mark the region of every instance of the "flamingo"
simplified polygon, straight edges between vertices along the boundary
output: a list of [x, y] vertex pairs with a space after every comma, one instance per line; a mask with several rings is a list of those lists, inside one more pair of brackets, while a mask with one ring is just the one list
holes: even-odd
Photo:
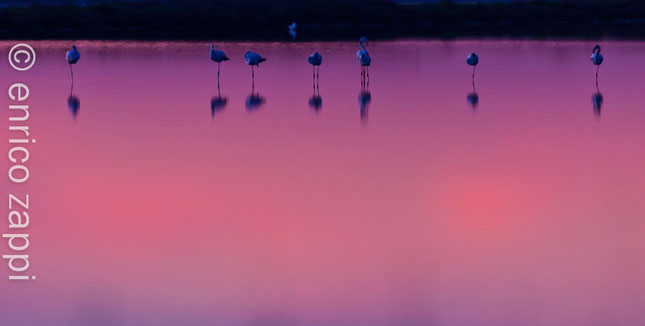
[[467, 57], [466, 61], [468, 65], [473, 66], [473, 72], [472, 76], [473, 84], [474, 86], [475, 71], [476, 67], [479, 62], [479, 58], [477, 54], [473, 52]]
[[245, 57], [246, 64], [251, 66], [252, 70], [252, 77], [254, 80], [254, 73], [253, 66], [259, 66], [260, 63], [265, 61], [267, 60], [260, 55], [260, 54], [248, 51], [249, 52], [246, 52], [244, 57]]
[[73, 81], [73, 75], [72, 64], [76, 64], [79, 60], [80, 58], [80, 54], [75, 45], [73, 45], [71, 50], [67, 51], [66, 54], [66, 60], [70, 66], [70, 70]]
[[[320, 66], [322, 62], [322, 56], [317, 52], [315, 52], [309, 56], [307, 60], [312, 66], [313, 68], [313, 75], [314, 81], [318, 76], [319, 78], [319, 72]], [[316, 65], [318, 68], [318, 74], [316, 74]]]
[[371, 64], [371, 59], [364, 45], [368, 45], [369, 42], [364, 36], [359, 39], [359, 44], [361, 48], [357, 53], [357, 57], [361, 66], [361, 73], [362, 81], [364, 83], [366, 75], [369, 84], [369, 67]]
[[297, 22], [291, 22], [293, 23], [289, 25], [288, 28], [291, 31], [295, 31], [297, 26], [296, 23]]
[[598, 85], [598, 74], [600, 65], [603, 63], [604, 59], [600, 52], [601, 52], [601, 49], [599, 45], [595, 45], [593, 49], [593, 53], [590, 59], [593, 64], [597, 66], [596, 77], [596, 85]]
[[218, 70], [217, 77], [218, 75], [218, 80], [219, 82], [220, 70], [220, 66], [221, 62], [229, 60], [229, 59], [223, 51], [215, 49], [213, 44], [211, 44], [210, 51], [210, 59], [213, 61], [218, 63]]

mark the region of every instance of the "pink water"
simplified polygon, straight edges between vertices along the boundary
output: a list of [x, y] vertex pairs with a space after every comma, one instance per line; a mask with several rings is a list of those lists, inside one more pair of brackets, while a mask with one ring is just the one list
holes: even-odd
[[[549, 325], [645, 325], [645, 128], [643, 42], [602, 42], [605, 61], [600, 70], [598, 91], [595, 85], [595, 68], [589, 60], [593, 43], [517, 41], [373, 41], [368, 47], [371, 57], [369, 97], [361, 89], [356, 43], [216, 43], [232, 59], [222, 64], [220, 96], [228, 101], [211, 113], [211, 100], [218, 95], [216, 65], [208, 60], [209, 43], [76, 42], [82, 57], [76, 67], [73, 94], [80, 104], [75, 114], [69, 110], [70, 74], [63, 55], [72, 42], [30, 42], [38, 54], [36, 66], [26, 74], [12, 71], [6, 61], [2, 66], [3, 88], [19, 81], [29, 84], [32, 138], [29, 183], [17, 186], [3, 180], [3, 193], [31, 193], [30, 272], [37, 280], [9, 281], [5, 259], [0, 269], [0, 325], [94, 326], [145, 325]], [[311, 69], [305, 58], [316, 49], [324, 56], [319, 81], [322, 106], [317, 110], [308, 105], [313, 93]], [[256, 70], [254, 92], [264, 103], [247, 110], [247, 97], [252, 93], [251, 72], [241, 57], [250, 49], [269, 59]], [[471, 69], [464, 60], [474, 50], [481, 56], [476, 77], [477, 106], [472, 103]], [[0, 42], [4, 55], [15, 42]], [[7, 131], [7, 102], [3, 120]], [[9, 250], [3, 238], [2, 252]]]

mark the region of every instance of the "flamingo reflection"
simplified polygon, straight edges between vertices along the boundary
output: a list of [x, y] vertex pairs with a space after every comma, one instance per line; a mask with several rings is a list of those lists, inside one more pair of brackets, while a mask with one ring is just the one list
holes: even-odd
[[313, 93], [312, 97], [309, 98], [308, 103], [310, 107], [311, 108], [317, 113], [321, 110], [322, 106], [322, 97], [320, 96], [320, 92], [319, 85], [315, 84], [313, 86]]
[[476, 111], [479, 101], [479, 97], [475, 87], [475, 85], [473, 82], [473, 91], [467, 95], [467, 101], [469, 105], [473, 111]]
[[77, 96], [73, 94], [73, 82], [72, 80], [69, 96], [67, 100], [68, 111], [71, 113], [75, 121], [77, 116], [80, 109], [80, 100]]
[[369, 112], [369, 106], [371, 102], [371, 94], [368, 87], [362, 84], [361, 91], [358, 96], [358, 100], [360, 111], [361, 122], [363, 123], [367, 123]]
[[245, 104], [246, 104], [246, 107], [247, 111], [253, 111], [258, 109], [266, 102], [265, 98], [259, 95], [259, 93], [255, 93], [254, 89], [254, 85], [253, 83], [251, 94], [247, 96]]
[[228, 99], [227, 97], [223, 97], [221, 96], [219, 83], [218, 84], [218, 93], [216, 97], [212, 97], [211, 100], [210, 104], [211, 112], [211, 116], [214, 118], [215, 113], [224, 110], [227, 104]]
[[72, 115], [74, 119], [75, 120], [78, 114], [80, 107], [80, 101], [78, 97], [72, 94], [70, 94], [67, 101], [68, 109]]
[[600, 117], [603, 101], [604, 99], [602, 93], [598, 90], [600, 89], [596, 88], [596, 92], [592, 95], [592, 101], [594, 114], [598, 117]]

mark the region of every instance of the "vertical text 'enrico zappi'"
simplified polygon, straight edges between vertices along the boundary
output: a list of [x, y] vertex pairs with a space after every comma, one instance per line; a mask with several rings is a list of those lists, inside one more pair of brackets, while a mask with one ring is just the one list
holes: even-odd
[[[21, 82], [16, 82], [8, 87], [9, 105], [9, 135], [8, 140], [9, 144], [8, 157], [10, 162], [8, 172], [10, 184], [8, 198], [8, 231], [1, 236], [6, 239], [10, 252], [2, 255], [3, 260], [6, 260], [10, 271], [9, 280], [23, 280], [36, 279], [36, 276], [28, 275], [30, 263], [28, 251], [29, 245], [29, 239], [28, 228], [30, 221], [29, 211], [30, 197], [28, 192], [24, 190], [24, 186], [18, 186], [24, 184], [29, 180], [30, 174], [28, 162], [30, 157], [29, 145], [35, 143], [36, 139], [30, 138], [29, 121], [30, 112], [28, 103], [29, 89], [27, 85]], [[8, 57], [10, 65], [17, 71], [23, 72], [32, 68], [36, 60], [36, 53], [30, 45], [22, 43], [12, 47]]]

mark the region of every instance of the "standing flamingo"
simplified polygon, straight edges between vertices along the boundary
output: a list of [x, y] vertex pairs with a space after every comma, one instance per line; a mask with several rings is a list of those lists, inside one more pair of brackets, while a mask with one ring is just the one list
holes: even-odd
[[[313, 68], [313, 73], [314, 83], [316, 83], [317, 79], [318, 77], [319, 79], [319, 72], [322, 61], [322, 56], [317, 52], [315, 52], [309, 56], [307, 60], [312, 66]], [[318, 67], [318, 73], [316, 73], [316, 67]]]
[[70, 66], [70, 70], [72, 78], [72, 83], [73, 81], [73, 73], [72, 64], [76, 64], [79, 60], [80, 58], [80, 54], [75, 45], [73, 45], [71, 50], [67, 51], [66, 54], [66, 60]]
[[245, 57], [246, 64], [251, 66], [252, 70], [252, 78], [254, 81], [254, 73], [253, 66], [259, 66], [260, 63], [265, 61], [267, 60], [260, 55], [260, 54], [252, 52], [248, 51], [250, 52], [246, 52], [244, 57]]
[[369, 84], [369, 67], [371, 64], [371, 59], [365, 47], [369, 42], [364, 36], [359, 39], [359, 44], [361, 48], [357, 53], [357, 57], [361, 66], [361, 78], [362, 76], [361, 82], [364, 83], [367, 78], [367, 84]]
[[595, 45], [593, 49], [593, 53], [590, 59], [593, 64], [597, 66], [596, 77], [596, 85], [598, 85], [598, 74], [600, 65], [603, 63], [604, 59], [600, 52], [601, 52], [601, 49], [599, 45]]
[[223, 51], [215, 49], [213, 44], [211, 44], [210, 51], [210, 59], [213, 61], [218, 63], [218, 74], [217, 72], [218, 80], [218, 84], [219, 82], [220, 70], [220, 66], [221, 62], [229, 60], [229, 59], [225, 54]]
[[473, 52], [467, 57], [466, 61], [468, 65], [473, 66], [473, 71], [472, 78], [473, 84], [474, 86], [475, 75], [475, 71], [476, 67], [479, 62], [479, 58], [477, 54]]

